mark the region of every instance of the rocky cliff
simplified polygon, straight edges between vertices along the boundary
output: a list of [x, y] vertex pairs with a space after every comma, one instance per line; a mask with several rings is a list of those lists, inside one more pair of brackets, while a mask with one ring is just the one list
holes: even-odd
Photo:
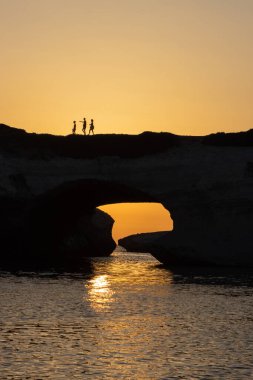
[[[23, 236], [34, 236], [34, 242], [45, 241], [44, 248], [54, 253], [56, 248], [66, 246], [66, 236], [75, 235], [80, 221], [88, 215], [93, 215], [97, 206], [107, 203], [149, 201], [162, 203], [170, 212], [174, 223], [174, 230], [159, 238], [159, 244], [152, 243], [152, 253], [162, 261], [184, 263], [196, 262], [219, 265], [246, 266], [253, 265], [253, 240], [252, 236], [253, 216], [253, 131], [236, 134], [220, 134], [203, 137], [180, 137], [165, 133], [157, 134], [148, 132], [138, 136], [111, 135], [89, 136], [67, 136], [33, 135], [0, 124], [0, 162], [1, 246], [1, 262], [8, 253], [15, 262], [16, 252], [7, 241], [15, 240], [19, 246], [19, 255], [23, 255], [27, 248]], [[31, 255], [36, 262], [36, 252], [32, 251]], [[110, 248], [105, 254], [112, 250], [114, 244], [109, 243]], [[98, 230], [95, 235], [100, 236]], [[80, 228], [78, 234], [80, 240]]]

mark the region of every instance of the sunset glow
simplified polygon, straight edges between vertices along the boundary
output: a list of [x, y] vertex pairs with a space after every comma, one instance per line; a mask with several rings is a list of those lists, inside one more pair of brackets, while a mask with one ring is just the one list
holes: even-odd
[[129, 0], [125, 2], [116, 0], [45, 0], [41, 1], [23, 0], [0, 0], [1, 24], [1, 83], [0, 122], [35, 133], [71, 134], [72, 121], [77, 120], [78, 133], [82, 133], [80, 120], [94, 118], [95, 133], [140, 133], [145, 130], [168, 131], [178, 134], [202, 135], [217, 131], [238, 131], [252, 128], [253, 116], [252, 112], [253, 52], [251, 38], [253, 31], [252, 15], [253, 11], [253, 2], [249, 0], [238, 1], [232, 0]]
[[112, 216], [115, 221], [113, 228], [113, 237], [116, 242], [120, 238], [133, 234], [147, 232], [164, 231], [173, 229], [173, 222], [168, 211], [160, 204], [154, 203], [126, 203], [122, 204], [115, 204], [98, 207]]

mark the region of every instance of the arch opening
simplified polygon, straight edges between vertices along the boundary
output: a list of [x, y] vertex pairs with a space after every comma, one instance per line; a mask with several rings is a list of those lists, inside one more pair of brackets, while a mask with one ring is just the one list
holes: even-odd
[[114, 223], [112, 231], [112, 236], [117, 244], [119, 239], [132, 235], [143, 233], [150, 233], [164, 231], [169, 231], [173, 230], [173, 221], [168, 210], [160, 203], [156, 202], [128, 202], [126, 203], [119, 203], [100, 206], [98, 208], [108, 214], [114, 219]]
[[[143, 191], [117, 182], [92, 179], [81, 179], [64, 183], [46, 192], [35, 198], [24, 212], [24, 217], [21, 221], [22, 225], [22, 240], [20, 258], [19, 262], [28, 262], [37, 267], [46, 267], [75, 269], [81, 266], [85, 257], [96, 256], [109, 256], [115, 248], [115, 242], [111, 237], [113, 222], [112, 216], [118, 222], [111, 210], [101, 211], [100, 207], [115, 208], [116, 203], [121, 209], [121, 220], [123, 216], [122, 208], [129, 211], [135, 207], [135, 216], [129, 216], [127, 223], [124, 219], [123, 224], [133, 225], [135, 220], [138, 225], [137, 229], [114, 233], [115, 240], [128, 234], [162, 230], [171, 230], [171, 221], [169, 213], [153, 196]], [[148, 212], [149, 204], [153, 207], [161, 207], [167, 219], [166, 228], [159, 226], [157, 215]], [[146, 228], [142, 222], [149, 219], [155, 222], [152, 227]], [[13, 256], [9, 256], [11, 261], [16, 257], [17, 246], [13, 246]]]

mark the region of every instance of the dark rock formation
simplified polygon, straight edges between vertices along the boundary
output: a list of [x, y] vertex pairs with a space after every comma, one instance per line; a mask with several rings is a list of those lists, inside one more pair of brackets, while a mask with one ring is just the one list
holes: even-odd
[[[211, 257], [206, 259], [204, 255], [198, 255], [198, 252], [184, 245], [183, 242], [174, 246], [171, 243], [171, 235], [173, 238], [173, 233], [169, 231], [160, 231], [162, 232], [144, 233], [132, 235], [119, 239], [118, 244], [127, 250], [127, 251], [134, 252], [150, 253], [159, 261], [170, 268], [192, 266], [201, 266], [201, 267], [222, 265], [221, 263], [217, 262]], [[230, 263], [224, 263], [224, 266], [230, 266]]]
[[0, 150], [6, 154], [17, 155], [32, 159], [49, 159], [53, 157], [65, 157], [78, 159], [89, 158], [96, 158], [100, 156], [114, 156], [130, 158], [139, 157], [146, 155], [155, 154], [165, 151], [171, 147], [179, 145], [180, 140], [178, 136], [168, 133], [160, 133], [144, 132], [139, 135], [117, 135], [115, 134], [87, 136], [79, 135], [56, 136], [45, 134], [30, 134], [18, 129], [9, 127], [0, 123]]
[[68, 235], [66, 234], [63, 238], [59, 249], [60, 255], [64, 254], [72, 258], [78, 256], [82, 259], [84, 257], [88, 257], [105, 256], [110, 255], [116, 246], [111, 234], [114, 221], [107, 213], [97, 209], [90, 215], [86, 214], [78, 220], [78, 223], [75, 223], [75, 228]]
[[118, 244], [120, 246], [126, 249], [126, 250], [130, 252], [151, 253], [152, 248], [153, 244], [154, 246], [158, 240], [169, 233], [169, 231], [158, 231], [160, 232], [146, 233], [141, 233], [135, 234], [119, 239]]
[[204, 137], [202, 141], [204, 142], [202, 143], [207, 145], [224, 146], [239, 146], [237, 147], [246, 146], [253, 146], [253, 129], [250, 130], [245, 132], [233, 133], [225, 133], [221, 132], [214, 134], [209, 135]]
[[[97, 206], [110, 203], [125, 202], [160, 202], [170, 213], [174, 223], [174, 230], [152, 241], [145, 242], [145, 250], [152, 251], [162, 262], [187, 264], [192, 263], [206, 263], [210, 265], [253, 266], [253, 243], [252, 232], [253, 218], [252, 131], [235, 134], [221, 134], [204, 137], [180, 137], [168, 134], [145, 133], [138, 136], [112, 135], [88, 136], [56, 136], [31, 134], [0, 125], [0, 190], [1, 222], [0, 226], [1, 262], [6, 261], [20, 263], [26, 253], [28, 237], [32, 242], [31, 246], [39, 248], [40, 255], [36, 249], [27, 251], [34, 261], [47, 263], [48, 257], [54, 257], [57, 262], [77, 262], [81, 248], [85, 246], [85, 253], [88, 249], [86, 245], [87, 236], [82, 238], [82, 222], [91, 237], [88, 224], [94, 232], [93, 236], [101, 235], [94, 223], [94, 213]], [[94, 253], [107, 255], [114, 245], [109, 238], [110, 242], [91, 246]], [[99, 248], [102, 244], [106, 247], [102, 253]], [[105, 229], [106, 236], [111, 221]], [[18, 260], [16, 251], [21, 252]], [[76, 256], [69, 253], [76, 251]]]
[[85, 258], [89, 257], [110, 255], [116, 246], [111, 234], [112, 228], [114, 221], [109, 215], [97, 209], [87, 211], [73, 220], [66, 220], [62, 213], [56, 217], [55, 212], [43, 213], [37, 208], [39, 214], [34, 215], [34, 209], [29, 202], [18, 202], [8, 199], [1, 206], [0, 229], [1, 246], [0, 263], [0, 268], [8, 270], [40, 270], [51, 269], [63, 271], [79, 270], [86, 266]]

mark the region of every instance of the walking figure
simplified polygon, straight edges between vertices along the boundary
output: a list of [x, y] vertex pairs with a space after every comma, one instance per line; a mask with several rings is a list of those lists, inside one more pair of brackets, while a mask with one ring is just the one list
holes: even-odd
[[75, 134], [76, 132], [76, 121], [73, 121], [73, 126], [72, 133]]
[[94, 123], [92, 118], [91, 121], [89, 131], [89, 136], [90, 134], [91, 132], [94, 136]]
[[86, 134], [86, 118], [83, 118], [83, 120], [78, 122], [81, 122], [83, 125], [82, 130], [85, 136]]

